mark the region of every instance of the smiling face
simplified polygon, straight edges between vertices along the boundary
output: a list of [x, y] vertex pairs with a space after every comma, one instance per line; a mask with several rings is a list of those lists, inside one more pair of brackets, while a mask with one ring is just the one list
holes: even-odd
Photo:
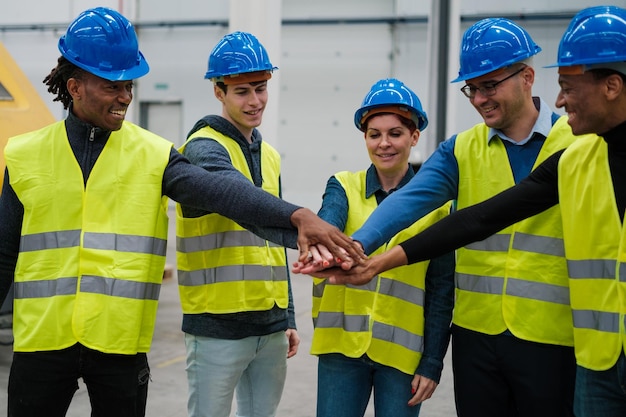
[[222, 102], [223, 106], [222, 117], [228, 120], [250, 141], [253, 129], [257, 127], [261, 124], [264, 110], [268, 101], [267, 81], [260, 81], [258, 82], [239, 84], [228, 84], [225, 92], [217, 85], [214, 86], [214, 92], [217, 99]]
[[591, 133], [603, 134], [623, 121], [619, 116], [624, 98], [624, 83], [621, 77], [617, 74], [596, 78], [591, 71], [578, 75], [559, 75], [560, 90], [556, 100], [556, 107], [564, 109], [568, 116], [568, 121], [575, 135]]
[[407, 169], [411, 148], [417, 144], [420, 132], [416, 129], [411, 130], [404, 124], [399, 116], [395, 114], [377, 114], [366, 120], [367, 127], [365, 134], [366, 145], [370, 159], [379, 173], [389, 177], [396, 175], [404, 175]]
[[[494, 71], [485, 75], [467, 81], [467, 85], [478, 88], [474, 97], [469, 99], [471, 103], [481, 116], [487, 126], [506, 132], [513, 127], [526, 106], [531, 96], [531, 88], [534, 78], [534, 72], [532, 68], [527, 66], [516, 74], [519, 69], [515, 67]], [[495, 92], [491, 95], [485, 95], [480, 90], [489, 90], [489, 86], [492, 86], [496, 84]], [[507, 79], [512, 73], [514, 75]]]
[[128, 107], [132, 100], [133, 81], [109, 81], [84, 71], [79, 77], [69, 79], [67, 83], [68, 90], [72, 97], [74, 114], [80, 119], [94, 126], [113, 131], [121, 129]]

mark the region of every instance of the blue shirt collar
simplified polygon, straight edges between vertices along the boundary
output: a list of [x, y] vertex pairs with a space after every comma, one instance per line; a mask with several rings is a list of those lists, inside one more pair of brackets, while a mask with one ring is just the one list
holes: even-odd
[[535, 105], [539, 111], [538, 117], [529, 136], [521, 141], [517, 142], [503, 134], [501, 131], [493, 128], [489, 128], [488, 141], [489, 142], [497, 135], [501, 140], [510, 142], [516, 145], [524, 145], [533, 137], [535, 133], [541, 134], [543, 137], [547, 137], [552, 127], [552, 117], [553, 111], [545, 101], [538, 97], [532, 97]]
[[384, 194], [384, 196], [404, 186], [415, 174], [413, 169], [409, 163], [409, 168], [407, 172], [396, 188], [392, 189], [389, 193], [387, 193], [383, 190], [378, 178], [377, 173], [375, 166], [371, 164], [366, 173], [366, 193], [365, 197], [369, 198], [373, 195], [380, 192]]

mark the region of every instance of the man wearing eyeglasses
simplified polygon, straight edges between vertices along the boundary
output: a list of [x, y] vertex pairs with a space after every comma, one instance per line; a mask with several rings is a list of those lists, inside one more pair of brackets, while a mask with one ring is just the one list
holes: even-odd
[[[452, 327], [452, 354], [456, 407], [459, 416], [501, 417], [510, 415], [539, 417], [572, 416], [575, 364], [573, 348], [573, 328], [559, 212], [554, 208], [504, 230], [492, 237], [457, 251], [455, 311]], [[461, 90], [485, 121], [442, 143], [407, 185], [388, 197], [353, 236], [369, 254], [395, 234], [448, 200], [457, 200], [459, 209], [480, 202], [519, 182], [551, 154], [566, 147], [575, 140], [565, 116], [559, 118], [542, 99], [531, 95], [535, 74], [531, 58], [541, 50], [526, 31], [508, 19], [490, 18], [479, 21], [468, 29], [463, 36], [459, 76], [453, 82], [466, 82]]]

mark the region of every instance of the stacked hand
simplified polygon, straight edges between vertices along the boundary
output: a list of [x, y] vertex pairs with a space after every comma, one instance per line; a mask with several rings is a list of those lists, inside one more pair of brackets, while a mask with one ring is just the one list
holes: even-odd
[[305, 264], [311, 259], [313, 252], [312, 247], [320, 247], [317, 251], [319, 255], [318, 260], [322, 261], [322, 257], [332, 259], [337, 258], [353, 260], [357, 263], [366, 258], [362, 246], [356, 242], [342, 232], [336, 227], [322, 220], [309, 209], [305, 208], [300, 208], [293, 212], [291, 219], [292, 224], [298, 229], [298, 239], [297, 243], [300, 253], [298, 261]]
[[[344, 251], [343, 252], [341, 257], [335, 257], [323, 244], [319, 244], [309, 246], [308, 256], [306, 257], [304, 262], [298, 261], [294, 263], [292, 271], [295, 273], [312, 274], [330, 268], [340, 268], [348, 270], [360, 262], [364, 261], [367, 258], [364, 256], [357, 262]], [[359, 244], [359, 250], [362, 251]]]
[[[401, 265], [406, 265], [407, 259], [403, 249], [399, 245], [385, 252], [369, 258], [361, 258], [358, 262], [344, 253], [343, 257], [335, 257], [323, 246], [319, 244], [316, 245], [310, 245], [308, 256], [302, 261], [302, 256], [298, 261], [293, 264], [292, 272], [310, 275], [321, 278], [327, 278], [329, 283], [334, 284], [343, 284], [364, 285], [371, 281], [376, 275], [380, 273]], [[358, 242], [354, 242], [357, 244], [362, 248]]]

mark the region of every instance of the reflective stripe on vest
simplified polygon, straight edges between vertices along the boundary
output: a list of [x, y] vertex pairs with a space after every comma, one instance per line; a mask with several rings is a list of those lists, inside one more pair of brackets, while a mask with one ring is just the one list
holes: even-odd
[[15, 311], [14, 330], [16, 351], [41, 351], [62, 349], [78, 342], [90, 348], [107, 353], [132, 354], [149, 351], [156, 317], [157, 302], [165, 261], [167, 232], [167, 199], [162, 196], [163, 173], [168, 163], [172, 145], [164, 139], [128, 122], [111, 134], [86, 183], [66, 136], [64, 121], [12, 139], [6, 148], [7, 162], [12, 186], [24, 208], [23, 228], [15, 277]]
[[266, 241], [260, 237], [245, 230], [235, 230], [207, 235], [188, 237], [180, 237], [177, 244], [180, 250], [187, 253], [217, 249], [223, 247], [254, 246], [262, 247], [266, 245], [273, 247], [281, 247], [270, 241]]
[[[568, 346], [573, 346], [572, 318], [568, 298], [567, 266], [565, 261], [560, 216], [558, 206], [507, 228], [481, 242], [477, 242], [457, 250], [457, 291], [453, 322], [459, 326], [487, 334], [498, 334], [508, 329], [517, 337], [530, 341]], [[514, 185], [514, 181], [505, 146], [498, 137], [488, 141], [489, 128], [484, 124], [479, 124], [457, 136], [454, 152], [459, 165], [459, 192], [458, 207], [463, 208], [480, 202]], [[561, 117], [554, 124], [534, 164], [534, 168], [553, 153], [570, 145], [575, 139], [565, 117]]]
[[69, 230], [67, 231], [51, 232], [39, 233], [30, 235], [22, 236], [20, 243], [20, 252], [33, 251], [48, 249], [64, 248], [78, 246], [80, 245], [81, 230]]
[[217, 283], [223, 283], [247, 281], [268, 281], [268, 276], [273, 281], [287, 281], [287, 273], [286, 269], [274, 268], [270, 266], [254, 265], [231, 265], [192, 271], [180, 271], [179, 281], [179, 285], [186, 287], [191, 287]]
[[[141, 236], [135, 236], [106, 233], [83, 233], [83, 247], [88, 248], [126, 252], [145, 253], [160, 256], [166, 256], [167, 240]], [[82, 276], [80, 291], [127, 298], [154, 300], [158, 300], [160, 284], [156, 284], [119, 280], [112, 278], [89, 276]], [[78, 246], [80, 242], [80, 229], [62, 232], [49, 232], [24, 236], [20, 244], [20, 251], [24, 252], [63, 248]], [[62, 294], [70, 294], [76, 290], [77, 277], [71, 279], [73, 284], [50, 281], [26, 282], [17, 282], [15, 299], [49, 297]], [[58, 288], [62, 292], [57, 292]]]
[[[181, 206], [177, 203], [177, 252], [179, 293], [184, 314], [197, 314], [206, 313], [223, 314], [236, 312], [268, 310], [276, 305], [285, 309], [288, 304], [288, 276], [285, 249], [254, 234], [230, 219], [214, 213], [195, 218], [183, 218]], [[182, 153], [188, 143], [198, 137], [209, 137], [223, 146], [229, 154], [233, 166], [252, 182], [252, 177], [245, 156], [237, 142], [209, 127], [205, 127], [192, 135], [181, 149]], [[261, 147], [263, 190], [279, 197], [280, 155], [269, 145], [262, 141]]]
[[107, 233], [85, 233], [83, 237], [83, 247], [105, 250], [112, 250], [124, 252], [130, 252], [150, 254], [161, 256], [165, 256], [167, 248], [167, 240], [153, 237]]
[[[127, 235], [108, 233], [84, 233], [83, 238], [83, 247], [104, 250], [112, 250], [124, 252], [132, 252], [152, 254], [160, 256], [166, 256], [167, 242], [165, 239], [160, 239], [152, 237]], [[79, 246], [81, 234], [81, 230], [69, 230], [71, 231], [50, 232], [33, 234], [24, 236], [20, 243], [20, 251], [23, 252]]]
[[78, 278], [76, 277], [61, 277], [54, 280], [46, 280], [30, 282], [15, 282], [14, 287], [14, 299], [35, 298], [45, 298], [60, 295], [73, 295], [76, 293]]
[[[568, 261], [570, 279], [574, 280], [578, 279], [597, 280], [597, 285], [604, 285], [615, 281], [616, 261], [608, 259], [588, 259], [584, 260], [572, 260]], [[577, 329], [584, 329], [595, 330], [600, 332], [619, 333], [620, 315], [617, 313], [593, 310], [580, 310], [576, 309], [573, 311], [574, 327]], [[578, 285], [573, 281], [573, 288]], [[620, 281], [623, 281], [620, 276]]]
[[505, 293], [506, 295], [560, 304], [565, 306], [569, 306], [569, 288], [545, 283], [534, 282], [512, 278], [509, 278], [506, 282], [506, 290], [504, 290], [505, 279], [501, 278], [463, 274], [457, 274], [457, 289], [466, 291], [485, 294], [498, 295]]
[[[425, 295], [424, 290], [387, 278], [381, 278], [377, 289], [378, 276], [367, 284], [362, 286], [347, 285], [347, 287], [384, 294], [409, 303], [423, 307]], [[372, 338], [398, 345], [415, 352], [421, 353], [423, 349], [423, 336], [411, 333], [397, 326], [392, 326], [384, 323], [373, 321], [372, 326]], [[314, 328], [333, 328], [342, 329], [347, 332], [369, 332], [369, 315], [353, 315], [347, 316], [342, 312], [332, 312], [320, 311], [314, 320]], [[323, 296], [326, 281], [324, 280], [314, 287], [314, 294], [318, 293], [319, 297]]]
[[[359, 357], [365, 354], [375, 362], [395, 368], [407, 374], [414, 374], [423, 350], [424, 306], [424, 283], [428, 262], [422, 263], [396, 268], [376, 277], [364, 286], [344, 285], [327, 285], [325, 280], [314, 278], [312, 309], [314, 332], [311, 349], [311, 354], [338, 352], [350, 357]], [[365, 170], [355, 173], [341, 172], [335, 175], [346, 192], [350, 209], [344, 233], [350, 234], [360, 227], [377, 205], [375, 197], [365, 198]], [[404, 240], [443, 217], [449, 212], [449, 204], [430, 214], [393, 238], [389, 243], [375, 252], [380, 252]]]
[[556, 237], [538, 236], [521, 232], [516, 232], [514, 238], [512, 247], [517, 250], [537, 253], [561, 257], [565, 257], [564, 243], [562, 237]]
[[626, 313], [626, 282], [622, 271], [626, 258], [626, 235], [616, 205], [606, 142], [601, 138], [589, 135], [575, 142], [560, 158], [558, 171], [560, 204], [562, 213], [566, 256], [568, 264], [570, 289], [574, 323], [575, 351], [578, 365], [588, 369], [599, 371], [610, 369], [626, 349], [626, 335], [624, 329]]
[[577, 329], [585, 329], [594, 330], [600, 332], [606, 332], [618, 334], [620, 333], [620, 315], [617, 313], [613, 313], [597, 311], [584, 310], [576, 310], [573, 312], [574, 320], [574, 324]]
[[[155, 283], [146, 283], [129, 281], [111, 278], [88, 276], [83, 276], [81, 280], [80, 289], [81, 292], [99, 294], [141, 300], [158, 300], [160, 285]], [[41, 298], [52, 297], [58, 295], [71, 295], [76, 293], [78, 277], [69, 277], [67, 278], [59, 278], [52, 281], [46, 280], [31, 282], [15, 282], [15, 299]]]

